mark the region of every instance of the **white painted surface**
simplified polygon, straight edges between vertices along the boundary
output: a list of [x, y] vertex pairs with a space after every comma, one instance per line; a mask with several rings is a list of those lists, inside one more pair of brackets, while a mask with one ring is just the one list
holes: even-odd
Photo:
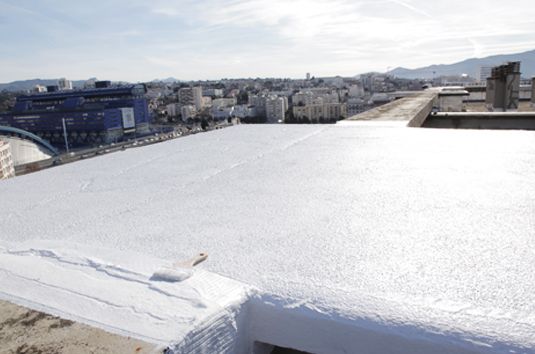
[[[473, 131], [418, 129], [354, 124], [350, 125], [312, 126], [240, 126], [104, 156], [5, 181], [0, 187], [1, 224], [0, 239], [4, 242], [49, 239], [120, 251], [136, 252], [168, 260], [186, 259], [202, 250], [211, 254], [203, 268], [258, 288], [261, 303], [253, 310], [266, 323], [251, 332], [252, 339], [281, 341], [303, 350], [336, 353], [350, 352], [377, 353], [389, 339], [393, 348], [407, 342], [418, 344], [404, 348], [425, 348], [426, 342], [436, 345], [437, 352], [535, 352], [535, 226], [535, 133], [519, 131]], [[284, 318], [293, 319], [295, 314], [299, 320], [282, 340], [279, 331], [269, 332]], [[341, 330], [333, 337], [323, 336], [317, 321]], [[274, 305], [274, 317], [266, 317], [262, 306]], [[312, 344], [322, 338], [331, 346], [320, 348]], [[313, 340], [302, 339], [308, 322]], [[354, 339], [368, 337], [366, 346]], [[40, 294], [31, 294], [38, 302]]]
[[222, 277], [199, 268], [192, 271], [192, 276], [184, 281], [174, 283], [151, 280], [152, 272], [163, 264], [161, 260], [132, 252], [120, 252], [61, 242], [45, 242], [37, 240], [20, 244], [10, 244], [0, 248], [0, 296], [14, 302], [57, 315], [101, 327], [109, 331], [134, 337], [172, 348], [185, 348], [192, 351], [207, 344], [201, 340], [191, 340], [191, 333], [198, 327], [215, 331], [209, 343], [210, 348], [218, 348], [219, 352], [231, 353], [244, 351], [245, 340], [239, 337], [242, 328], [235, 325], [241, 315], [241, 308], [251, 295], [251, 288], [233, 280]]

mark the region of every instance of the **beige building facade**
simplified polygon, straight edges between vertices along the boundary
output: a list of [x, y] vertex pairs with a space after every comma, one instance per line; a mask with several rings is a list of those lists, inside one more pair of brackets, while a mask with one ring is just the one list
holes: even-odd
[[15, 176], [14, 165], [10, 145], [7, 141], [0, 140], [0, 180], [10, 178]]
[[347, 108], [345, 104], [333, 103], [329, 103], [325, 104], [317, 104], [301, 106], [293, 106], [293, 113], [295, 118], [300, 120], [304, 119], [308, 119], [312, 122], [318, 122], [321, 120], [336, 120], [347, 117]]

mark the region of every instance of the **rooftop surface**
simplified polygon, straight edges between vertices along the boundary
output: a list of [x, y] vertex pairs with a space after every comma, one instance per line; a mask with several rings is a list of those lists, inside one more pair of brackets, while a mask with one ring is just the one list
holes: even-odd
[[[136, 317], [141, 309], [153, 317], [142, 326], [130, 326], [128, 333], [160, 344], [173, 336], [179, 342], [204, 323], [213, 323], [214, 313], [247, 302], [248, 341], [259, 341], [316, 353], [445, 352], [535, 353], [535, 183], [535, 132], [420, 129], [356, 122], [343, 125], [286, 125], [238, 126], [66, 165], [0, 183], [0, 252], [0, 296], [121, 332], [113, 304], [136, 304]], [[31, 275], [34, 262], [67, 272], [82, 272], [98, 286], [84, 288], [75, 282], [67, 286], [112, 315], [94, 318], [74, 305], [51, 300], [62, 277], [54, 280], [42, 269]], [[145, 279], [159, 263], [185, 259], [203, 250], [211, 255], [190, 280], [176, 284], [155, 285]], [[148, 291], [132, 297], [97, 292], [116, 287], [120, 278]], [[154, 287], [160, 294], [174, 294], [173, 300], [155, 309], [150, 301]], [[190, 295], [210, 286], [204, 307], [196, 306]], [[175, 307], [185, 293], [193, 315], [191, 319]], [[119, 265], [121, 277], [102, 278]], [[98, 258], [112, 261], [100, 263], [90, 257], [98, 248]], [[241, 328], [235, 314], [231, 314], [238, 332]], [[300, 331], [298, 324], [305, 317], [307, 325]], [[276, 318], [279, 330], [268, 326]]]

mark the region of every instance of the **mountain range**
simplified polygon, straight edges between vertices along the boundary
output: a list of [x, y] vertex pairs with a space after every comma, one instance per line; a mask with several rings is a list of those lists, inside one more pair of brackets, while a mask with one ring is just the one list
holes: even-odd
[[[24, 80], [16, 81], [8, 83], [0, 83], [0, 92], [5, 90], [11, 92], [24, 92], [33, 89], [36, 85], [47, 86], [58, 85], [58, 79], [31, 79], [29, 80]], [[152, 82], [159, 82], [170, 83], [181, 82], [178, 79], [171, 77], [164, 79], [156, 79]], [[77, 80], [73, 81], [73, 88], [82, 88], [87, 80]], [[117, 82], [123, 84], [129, 84], [126, 82]]]
[[[47, 86], [58, 85], [58, 79], [31, 79], [29, 80], [24, 80], [16, 81], [8, 83], [0, 83], [0, 91], [4, 91], [4, 90], [12, 92], [22, 92], [33, 89], [37, 85]], [[73, 87], [76, 88], [81, 88], [87, 80], [79, 80], [77, 81], [72, 81]]]
[[[479, 78], [479, 71], [482, 66], [496, 66], [511, 61], [521, 61], [521, 70], [523, 78], [528, 78], [535, 77], [535, 50], [520, 53], [490, 56], [482, 58], [473, 58], [451, 64], [432, 65], [414, 69], [399, 67], [387, 73], [399, 78], [414, 79], [431, 79], [435, 77], [446, 76], [457, 76], [466, 74], [474, 78]], [[33, 79], [27, 80], [16, 81], [9, 83], [0, 83], [0, 91], [22, 92], [33, 89], [37, 85], [41, 85], [45, 86], [52, 85], [57, 85], [58, 79]], [[171, 77], [164, 79], [156, 79], [156, 81], [168, 83], [179, 82], [176, 78]], [[73, 88], [82, 88], [86, 80], [73, 81]]]
[[479, 71], [482, 66], [496, 66], [511, 61], [521, 61], [521, 70], [523, 78], [530, 78], [535, 76], [535, 50], [527, 51], [526, 52], [502, 55], [495, 55], [482, 58], [473, 58], [451, 64], [432, 65], [414, 69], [410, 69], [399, 67], [387, 73], [399, 78], [414, 79], [430, 79], [441, 76], [456, 76], [466, 74], [474, 78], [479, 78]]

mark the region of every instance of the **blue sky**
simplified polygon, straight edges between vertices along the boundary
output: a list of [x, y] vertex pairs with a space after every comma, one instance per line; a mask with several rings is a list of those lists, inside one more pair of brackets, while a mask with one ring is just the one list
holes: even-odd
[[383, 71], [399, 66], [414, 67], [438, 63], [449, 63], [469, 58], [535, 49], [535, 8], [531, 0], [494, 1], [490, 0], [315, 0], [311, 1], [297, 0], [155, 0], [151, 1], [131, 0], [84, 1], [62, 0], [0, 0], [0, 82], [34, 78], [55, 78], [86, 79], [90, 77], [115, 80], [144, 81], [172, 76], [181, 79], [214, 79], [237, 77], [303, 77], [307, 71], [317, 76], [352, 75], [372, 70]]

